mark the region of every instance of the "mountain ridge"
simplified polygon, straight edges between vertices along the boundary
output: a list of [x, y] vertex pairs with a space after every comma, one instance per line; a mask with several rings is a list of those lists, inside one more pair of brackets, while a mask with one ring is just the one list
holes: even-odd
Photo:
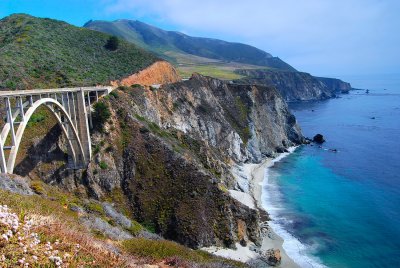
[[193, 37], [177, 31], [167, 31], [157, 27], [135, 20], [120, 19], [111, 22], [102, 20], [98, 21], [89, 20], [83, 27], [115, 35], [157, 53], [159, 55], [164, 57], [168, 60], [172, 59], [175, 63], [179, 63], [179, 59], [165, 54], [170, 51], [198, 56], [210, 59], [248, 64], [286, 70], [296, 71], [292, 66], [291, 66], [277, 57], [273, 57], [270, 53], [249, 45], [237, 42], [229, 42], [218, 39], [199, 37]]

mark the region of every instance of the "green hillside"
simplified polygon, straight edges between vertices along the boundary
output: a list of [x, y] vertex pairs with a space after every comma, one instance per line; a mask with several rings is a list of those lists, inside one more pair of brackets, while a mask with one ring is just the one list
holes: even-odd
[[215, 39], [192, 37], [179, 32], [167, 31], [161, 29], [138, 21], [126, 20], [117, 20], [112, 22], [104, 21], [89, 21], [83, 27], [115, 35], [144, 48], [154, 52], [160, 56], [175, 63], [181, 69], [196, 66], [202, 66], [206, 65], [216, 69], [223, 70], [239, 63], [243, 65], [243, 68], [256, 68], [261, 66], [275, 69], [295, 71], [294, 68], [277, 57], [274, 57], [269, 53], [248, 45], [239, 43], [233, 43]]
[[154, 55], [121, 39], [116, 50], [105, 49], [105, 45], [111, 36], [99, 32], [73, 26], [61, 21], [37, 18], [23, 14], [15, 14], [0, 20], [0, 89], [19, 89], [77, 86], [85, 86], [99, 84], [105, 84], [110, 81], [131, 74], [148, 66], [157, 59]]

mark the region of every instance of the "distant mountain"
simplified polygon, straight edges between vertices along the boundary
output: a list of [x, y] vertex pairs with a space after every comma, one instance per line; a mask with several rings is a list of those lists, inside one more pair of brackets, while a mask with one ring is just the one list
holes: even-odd
[[[117, 20], [112, 22], [104, 21], [90, 21], [85, 24], [84, 27], [94, 30], [114, 35], [122, 38], [137, 45], [154, 52], [166, 59], [179, 64], [191, 63], [186, 59], [194, 56], [202, 58], [193, 58], [192, 63], [199, 64], [199, 59], [203, 63], [209, 59], [220, 61], [219, 64], [226, 62], [233, 62], [268, 67], [283, 70], [296, 71], [293, 67], [280, 59], [264, 51], [246, 44], [228, 42], [220, 40], [207, 38], [192, 37], [182, 33], [174, 31], [166, 31], [139, 21], [133, 20]], [[209, 63], [214, 61], [207, 61]]]
[[64, 22], [50, 19], [42, 19], [23, 14], [15, 14], [0, 20], [0, 89], [25, 89], [35, 87], [39, 88], [94, 85], [101, 84], [127, 76], [148, 66], [157, 60], [156, 56], [128, 42], [120, 40], [118, 48], [114, 51], [104, 47], [111, 36], [106, 34], [70, 25]]

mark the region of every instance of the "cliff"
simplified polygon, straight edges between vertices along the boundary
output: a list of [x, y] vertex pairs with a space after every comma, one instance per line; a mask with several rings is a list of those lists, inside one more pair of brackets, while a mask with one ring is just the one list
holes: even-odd
[[294, 101], [298, 101], [321, 100], [335, 97], [337, 93], [348, 91], [352, 88], [349, 83], [346, 83], [338, 79], [324, 78], [317, 78], [307, 73], [299, 72], [291, 72], [267, 70], [248, 69], [250, 70], [237, 70], [238, 73], [248, 77], [235, 81], [235, 83], [254, 84], [273, 86], [281, 93], [285, 100], [290, 102]]
[[149, 86], [157, 84], [161, 84], [172, 83], [180, 81], [181, 79], [176, 69], [169, 63], [165, 61], [157, 61], [148, 67], [136, 73], [122, 79], [110, 82], [113, 86], [117, 86], [121, 85], [125, 86], [129, 86], [137, 84]]
[[[92, 135], [94, 157], [86, 172], [67, 171], [63, 166], [41, 168], [41, 155], [34, 155], [35, 147], [30, 148], [32, 153], [22, 162], [29, 163], [31, 157], [39, 164], [29, 169], [22, 165], [17, 165], [16, 172], [20, 172], [20, 168], [25, 167], [23, 173], [33, 177], [39, 176], [45, 181], [62, 187], [70, 191], [102, 200], [107, 199], [119, 204], [126, 204], [130, 215], [145, 226], [166, 238], [174, 240], [193, 248], [215, 245], [234, 247], [236, 242], [243, 240], [247, 243], [260, 244], [260, 231], [258, 223], [259, 212], [239, 202], [229, 195], [227, 188], [241, 190], [236, 177], [232, 173], [233, 166], [247, 161], [256, 162], [264, 156], [271, 156], [287, 147], [301, 143], [303, 138], [293, 115], [289, 112], [286, 104], [277, 91], [271, 87], [230, 84], [216, 79], [201, 76], [196, 74], [189, 80], [166, 85], [158, 89], [137, 86], [120, 88], [103, 100], [112, 115], [105, 125]], [[50, 147], [55, 151], [63, 151], [62, 138], [45, 143], [39, 143], [43, 150]]]
[[331, 91], [339, 93], [347, 93], [351, 90], [353, 89], [350, 83], [345, 82], [339, 79], [332, 78], [318, 77], [314, 77], [325, 84]]

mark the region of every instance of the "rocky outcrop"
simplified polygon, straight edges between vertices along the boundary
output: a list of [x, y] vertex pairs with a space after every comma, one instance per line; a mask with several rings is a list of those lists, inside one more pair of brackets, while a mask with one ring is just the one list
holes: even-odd
[[270, 249], [266, 251], [266, 252], [261, 255], [261, 257], [265, 262], [271, 266], [278, 266], [281, 262], [281, 257], [280, 250], [278, 249]]
[[128, 77], [110, 83], [114, 86], [117, 86], [121, 85], [126, 86], [130, 86], [136, 84], [144, 85], [149, 86], [156, 84], [161, 84], [172, 83], [180, 81], [181, 79], [176, 69], [169, 63], [165, 61], [157, 61], [150, 66], [143, 70]]
[[233, 82], [235, 83], [254, 84], [273, 86], [280, 92], [285, 100], [289, 102], [298, 101], [321, 100], [331, 98], [336, 96], [336, 94], [350, 90], [351, 88], [350, 84], [344, 82], [338, 79], [324, 78], [315, 77], [307, 73], [299, 72], [289, 72], [281, 71], [249, 69], [250, 70], [239, 70], [236, 72], [247, 77]]
[[352, 88], [350, 84], [339, 79], [332, 78], [316, 77], [314, 77], [325, 84], [332, 92], [343, 93], [348, 93]]
[[319, 144], [321, 144], [325, 142], [325, 140], [322, 134], [317, 134], [313, 137], [313, 141]]

